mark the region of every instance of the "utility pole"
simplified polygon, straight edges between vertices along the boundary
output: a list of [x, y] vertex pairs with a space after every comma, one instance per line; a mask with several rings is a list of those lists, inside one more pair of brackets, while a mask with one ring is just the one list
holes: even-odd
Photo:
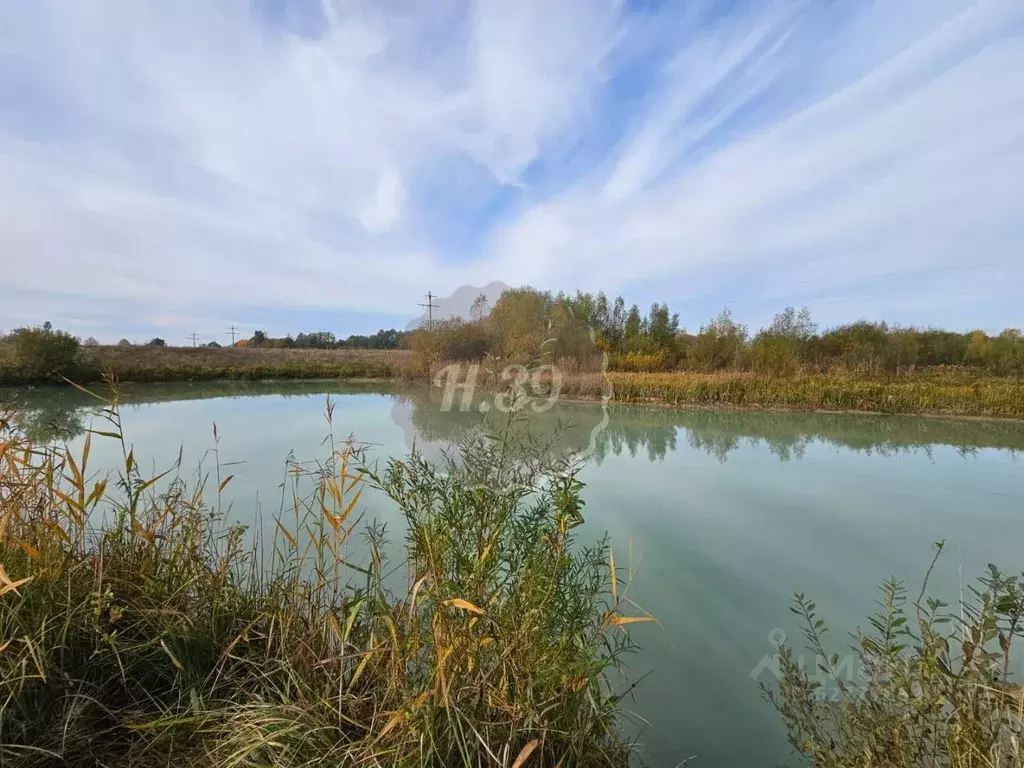
[[226, 333], [226, 335], [230, 335], [232, 347], [234, 347], [235, 343], [236, 336], [238, 332], [234, 325], [231, 325], [229, 329]]
[[194, 348], [196, 347], [197, 337], [197, 335], [194, 331], [190, 336]]
[[426, 296], [427, 300], [426, 304], [421, 303], [417, 305], [428, 309], [428, 330], [432, 330], [433, 323], [432, 318], [432, 309], [437, 308], [441, 308], [437, 305], [433, 304], [433, 299], [438, 297], [433, 295], [429, 290]]

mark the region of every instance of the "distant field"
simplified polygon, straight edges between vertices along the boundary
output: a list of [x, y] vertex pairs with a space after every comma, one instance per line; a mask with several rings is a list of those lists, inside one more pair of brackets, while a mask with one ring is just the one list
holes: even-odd
[[[80, 348], [78, 361], [68, 377], [81, 383], [98, 382], [108, 371], [124, 382], [142, 382], [232, 379], [392, 378], [399, 375], [402, 362], [409, 353], [399, 350], [221, 348], [217, 349], [137, 346], [99, 346]], [[35, 382], [22, 380], [17, 369], [0, 370], [0, 383], [14, 384]]]
[[302, 349], [223, 348], [219, 349], [196, 348], [122, 347], [113, 346], [86, 349], [83, 358], [83, 367], [98, 375], [110, 369], [123, 381], [170, 381], [185, 380], [286, 378], [290, 379], [315, 378], [390, 378], [398, 375], [400, 365], [408, 353], [400, 350]]

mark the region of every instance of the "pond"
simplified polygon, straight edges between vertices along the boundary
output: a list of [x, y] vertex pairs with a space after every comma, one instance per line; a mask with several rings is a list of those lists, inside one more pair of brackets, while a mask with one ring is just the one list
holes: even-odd
[[[938, 539], [948, 546], [935, 572], [935, 589], [950, 598], [990, 562], [1020, 572], [1024, 524], [1024, 424], [906, 417], [683, 410], [562, 403], [531, 419], [531, 430], [561, 432], [551, 450], [585, 450], [585, 540], [610, 533], [619, 565], [631, 562], [635, 573], [628, 595], [661, 622], [633, 629], [641, 650], [628, 659], [628, 680], [640, 682], [625, 700], [647, 764], [673, 766], [694, 755], [693, 766], [797, 765], [773, 708], [761, 698], [758, 682], [771, 683], [774, 642], [801, 639], [788, 603], [798, 590], [815, 599], [841, 651], [848, 632], [866, 623], [882, 579], [895, 574], [916, 594]], [[221, 463], [231, 463], [230, 517], [249, 523], [278, 509], [287, 455], [309, 460], [324, 454], [326, 395], [334, 399], [333, 432], [338, 439], [351, 435], [381, 459], [406, 453], [413, 441], [429, 455], [456, 440], [481, 418], [480, 409], [444, 411], [435, 395], [383, 385], [342, 385], [314, 382], [287, 384], [150, 385], [126, 388], [122, 414], [125, 433], [141, 463], [162, 470], [182, 453], [185, 466], [210, 465], [216, 423]], [[79, 443], [95, 412], [93, 400], [68, 388], [24, 394], [30, 429], [40, 436]], [[95, 438], [90, 465], [114, 470], [120, 463], [120, 445]], [[367, 515], [390, 521], [392, 539], [402, 543], [394, 513], [378, 498], [364, 497]]]

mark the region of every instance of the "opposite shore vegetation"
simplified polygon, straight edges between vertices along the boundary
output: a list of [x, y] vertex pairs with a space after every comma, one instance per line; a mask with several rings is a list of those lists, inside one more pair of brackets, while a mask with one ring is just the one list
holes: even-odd
[[[471, 319], [446, 319], [410, 332], [389, 331], [337, 341], [332, 333], [321, 332], [276, 339], [261, 331], [231, 347], [167, 347], [161, 338], [144, 345], [102, 346], [47, 327], [18, 329], [0, 339], [0, 386], [63, 381], [98, 382], [110, 374], [120, 382], [292, 379], [394, 379], [427, 381], [446, 366], [498, 360], [557, 369], [559, 396], [594, 400], [611, 390], [615, 402], [994, 417], [1024, 419], [1024, 340], [1019, 329], [1007, 329], [996, 335], [901, 327], [863, 321], [819, 331], [806, 310], [784, 309], [768, 327], [752, 334], [726, 311], [689, 334], [665, 304], [654, 304], [645, 315], [619, 298], [611, 302], [602, 294], [557, 295], [526, 288], [507, 291], [490, 307], [482, 301], [474, 306]], [[501, 382], [484, 378], [480, 386], [501, 386]]]

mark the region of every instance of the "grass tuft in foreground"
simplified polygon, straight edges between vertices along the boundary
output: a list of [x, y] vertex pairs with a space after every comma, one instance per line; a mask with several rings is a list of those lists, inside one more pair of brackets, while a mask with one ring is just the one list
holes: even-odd
[[[0, 759], [3, 765], [408, 766], [513, 766], [626, 765], [631, 750], [617, 733], [617, 699], [608, 681], [631, 646], [627, 626], [649, 616], [628, 615], [613, 557], [605, 541], [584, 549], [573, 540], [583, 507], [575, 466], [547, 463], [502, 440], [466, 443], [460, 458], [438, 469], [414, 454], [378, 469], [364, 465], [358, 448], [333, 444], [329, 459], [311, 466], [289, 461], [284, 503], [272, 542], [253, 542], [252, 532], [223, 523], [220, 500], [232, 481], [220, 467], [192, 486], [177, 471], [145, 478], [132, 449], [124, 442], [116, 402], [105, 410], [110, 428], [89, 435], [81, 452], [32, 443], [0, 415]], [[370, 487], [394, 500], [408, 524], [404, 579], [390, 576], [381, 528], [360, 526], [358, 495]], [[124, 465], [116, 476], [97, 478], [88, 465], [93, 438], [121, 441]]]

